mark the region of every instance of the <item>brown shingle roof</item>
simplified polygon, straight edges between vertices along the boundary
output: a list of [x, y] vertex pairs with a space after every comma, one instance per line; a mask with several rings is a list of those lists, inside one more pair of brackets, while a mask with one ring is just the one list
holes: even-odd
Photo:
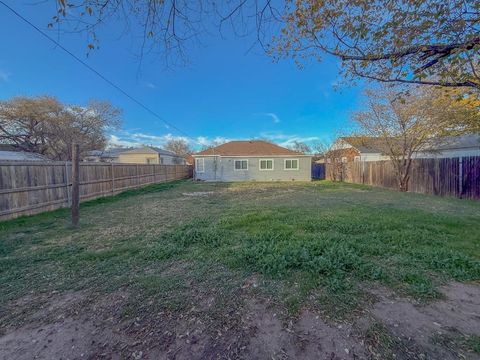
[[193, 155], [210, 155], [233, 156], [280, 156], [284, 155], [287, 156], [304, 155], [301, 153], [264, 141], [252, 140], [250, 141], [232, 141], [200, 152]]

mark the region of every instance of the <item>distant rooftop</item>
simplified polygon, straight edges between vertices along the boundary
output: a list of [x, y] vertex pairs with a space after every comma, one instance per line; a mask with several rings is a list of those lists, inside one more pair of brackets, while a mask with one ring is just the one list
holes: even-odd
[[49, 159], [44, 156], [39, 154], [20, 151], [1, 151], [0, 149], [0, 160], [3, 161], [48, 161]]
[[160, 148], [145, 146], [147, 147], [142, 147], [131, 149], [126, 151], [122, 151], [122, 152], [132, 154], [155, 154], [166, 155], [175, 157], [180, 156], [171, 151], [165, 150]]
[[[480, 135], [476, 134], [467, 134], [467, 135], [447, 137], [436, 140], [432, 139], [429, 146], [424, 150], [449, 150], [471, 148], [480, 148]], [[381, 138], [356, 136], [349, 137], [342, 137], [341, 139], [354, 147], [362, 153], [381, 153], [384, 148], [384, 143]]]

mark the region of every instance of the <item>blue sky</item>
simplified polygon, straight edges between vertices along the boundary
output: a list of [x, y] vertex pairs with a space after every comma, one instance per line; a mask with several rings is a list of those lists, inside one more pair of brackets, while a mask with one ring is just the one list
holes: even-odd
[[[195, 139], [190, 142], [197, 147], [213, 140], [265, 138], [283, 145], [288, 145], [295, 140], [311, 143], [318, 141], [331, 141], [337, 132], [347, 126], [349, 114], [359, 106], [360, 88], [344, 87], [334, 90], [339, 80], [337, 60], [326, 57], [321, 63], [315, 62], [308, 63], [300, 70], [290, 58], [275, 63], [258, 48], [248, 51], [252, 44], [253, 38], [240, 38], [226, 34], [223, 39], [217, 35], [203, 36], [201, 45], [189, 47], [188, 54], [191, 64], [167, 69], [161, 59], [154, 55], [146, 55], [140, 67], [138, 57], [138, 41], [132, 36], [119, 36], [121, 29], [114, 24], [107, 25], [100, 33], [100, 49], [87, 55], [85, 35], [79, 34], [62, 34], [59, 38], [55, 31], [46, 29], [52, 15], [51, 2], [33, 6], [27, 1], [5, 1], [39, 27], [47, 31], [71, 51], [147, 105], [168, 121]], [[76, 62], [6, 10], [0, 4], [0, 22], [4, 33], [8, 32], [9, 36], [3, 36], [0, 45], [0, 99], [6, 99], [18, 95], [53, 95], [67, 103], [85, 104], [91, 98], [108, 100], [124, 111], [122, 129], [109, 134], [113, 144], [149, 144], [160, 146], [167, 140], [181, 135], [161, 122]]]

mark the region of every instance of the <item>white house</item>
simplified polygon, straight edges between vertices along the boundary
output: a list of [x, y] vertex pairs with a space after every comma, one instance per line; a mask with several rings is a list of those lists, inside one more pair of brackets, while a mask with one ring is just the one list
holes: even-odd
[[311, 181], [311, 155], [307, 155], [281, 147], [277, 145], [264, 141], [253, 141], [233, 141], [205, 150], [193, 155], [195, 162], [195, 179], [209, 181]]
[[[381, 150], [384, 148], [380, 139], [369, 137], [340, 137], [332, 146], [327, 158], [327, 162], [375, 161], [384, 160], [388, 160], [391, 158]], [[429, 145], [425, 146], [424, 150], [414, 154], [413, 158], [445, 158], [475, 156], [480, 156], [480, 135], [472, 134], [467, 135], [437, 139], [432, 139]]]
[[117, 148], [102, 150], [97, 150], [89, 151], [83, 161], [94, 162], [109, 162], [149, 164], [176, 165], [182, 165], [186, 164], [185, 158], [170, 151], [154, 147], [146, 147], [132, 148]]

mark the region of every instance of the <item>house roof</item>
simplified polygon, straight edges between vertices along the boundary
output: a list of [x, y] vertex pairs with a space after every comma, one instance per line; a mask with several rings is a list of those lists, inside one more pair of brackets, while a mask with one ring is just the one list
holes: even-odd
[[200, 152], [193, 155], [193, 156], [208, 155], [233, 156], [293, 156], [304, 155], [303, 153], [297, 152], [265, 141], [255, 140], [250, 140], [248, 141], [232, 141]]
[[382, 141], [380, 138], [368, 137], [359, 137], [353, 136], [351, 137], [341, 137], [340, 139], [346, 142], [354, 147], [362, 153], [382, 153], [383, 146], [382, 145]]
[[[426, 151], [462, 149], [469, 148], [480, 148], [480, 135], [476, 134], [467, 134], [467, 135], [447, 137], [435, 140], [433, 138], [429, 145], [425, 146], [424, 150]], [[381, 138], [367, 137], [362, 137], [342, 137], [341, 139], [354, 147], [362, 153], [382, 153], [385, 147]]]
[[468, 134], [460, 136], [453, 137], [449, 137], [442, 139], [440, 143], [436, 146], [430, 146], [436, 150], [449, 150], [458, 149], [473, 148], [480, 149], [480, 135], [476, 134]]
[[0, 151], [0, 160], [13, 161], [48, 161], [49, 159], [44, 156], [39, 154], [20, 151]]
[[182, 156], [178, 155], [173, 152], [166, 150], [154, 147], [139, 147], [141, 148], [137, 148], [121, 152], [121, 153], [134, 154], [157, 154], [171, 156], [176, 157], [180, 157]]
[[92, 150], [87, 152], [87, 156], [110, 157], [118, 157], [119, 154], [128, 150], [130, 149], [120, 148], [110, 148], [112, 149], [98, 150]]

